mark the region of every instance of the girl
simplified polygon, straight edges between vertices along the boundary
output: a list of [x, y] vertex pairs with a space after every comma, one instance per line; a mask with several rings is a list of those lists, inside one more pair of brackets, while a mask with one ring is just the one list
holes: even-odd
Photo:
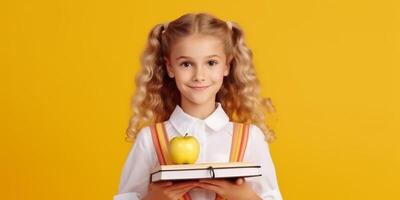
[[[136, 78], [137, 90], [132, 102], [133, 115], [127, 130], [127, 141], [135, 142], [128, 156], [122, 172], [119, 193], [114, 196], [114, 200], [152, 199], [152, 200], [187, 199], [197, 200], [202, 199], [233, 199], [242, 200], [261, 199], [278, 200], [282, 199], [277, 182], [274, 165], [269, 152], [268, 142], [272, 142], [275, 138], [273, 131], [266, 126], [264, 112], [273, 112], [273, 106], [269, 100], [261, 97], [259, 84], [252, 61], [252, 52], [245, 44], [243, 31], [236, 23], [223, 21], [206, 13], [184, 15], [169, 23], [156, 25], [149, 33], [147, 47], [141, 57], [142, 70]], [[188, 134], [196, 137], [200, 144], [200, 154], [196, 163], [241, 161], [261, 164], [262, 176], [249, 178], [240, 178], [235, 181], [216, 179], [194, 181], [150, 183], [150, 169], [161, 164], [171, 164], [167, 162], [168, 152], [163, 154], [157, 135], [156, 122], [164, 134], [166, 142], [177, 136]], [[237, 141], [244, 146], [236, 157], [232, 153]]]

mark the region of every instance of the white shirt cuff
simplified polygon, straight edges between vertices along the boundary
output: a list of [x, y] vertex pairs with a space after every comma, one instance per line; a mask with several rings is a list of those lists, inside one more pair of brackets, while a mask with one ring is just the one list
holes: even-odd
[[264, 200], [282, 200], [282, 198], [281, 194], [279, 190], [272, 190], [274, 191], [270, 191], [266, 194], [264, 193], [258, 196], [260, 196], [260, 198], [262, 198]]
[[133, 192], [131, 193], [123, 193], [114, 195], [113, 200], [140, 200], [141, 198], [140, 194], [138, 193]]

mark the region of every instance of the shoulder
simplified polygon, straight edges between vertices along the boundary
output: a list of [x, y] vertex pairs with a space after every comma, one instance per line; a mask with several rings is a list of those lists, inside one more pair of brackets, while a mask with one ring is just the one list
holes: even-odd
[[254, 137], [258, 139], [263, 139], [264, 141], [265, 137], [265, 136], [263, 132], [258, 126], [254, 124], [250, 124], [249, 131], [251, 133], [252, 137]]
[[152, 143], [150, 131], [150, 127], [148, 126], [144, 127], [142, 127], [137, 134], [131, 146], [130, 154], [134, 154], [136, 152], [149, 152], [149, 151], [152, 147]]
[[249, 139], [247, 147], [249, 148], [249, 153], [253, 155], [250, 156], [255, 156], [251, 159], [255, 159], [257, 160], [259, 156], [256, 155], [264, 155], [264, 153], [268, 152], [269, 145], [267, 141], [266, 143], [266, 137], [264, 133], [260, 127], [255, 124], [250, 124], [249, 131]]
[[[265, 139], [265, 135], [264, 133], [256, 124], [250, 123], [248, 127], [249, 129], [249, 137], [255, 139], [255, 140], [259, 140], [263, 141]], [[232, 129], [233, 129], [235, 124], [238, 124], [238, 122], [233, 122], [231, 120], [227, 126], [227, 128]]]
[[152, 141], [151, 140], [151, 132], [150, 125], [148, 126], [142, 127], [137, 134], [135, 141], [135, 144], [141, 145], [148, 146], [150, 145]]
[[[137, 135], [136, 140], [136, 141], [145, 142], [143, 141], [150, 142], [148, 141], [152, 142], [152, 129], [153, 129], [157, 128], [155, 126], [156, 124], [154, 123], [152, 124], [150, 124], [141, 128]], [[167, 130], [171, 128], [171, 124], [166, 121], [162, 122], [160, 122]], [[171, 131], [166, 131], [167, 133]]]
[[[147, 125], [149, 126], [142, 127], [139, 131], [135, 140], [134, 145], [136, 148], [135, 147], [132, 149], [137, 149], [147, 154], [150, 161], [153, 165], [153, 167], [156, 162], [156, 153], [154, 149], [154, 145], [151, 134], [151, 128], [150, 130], [151, 125]], [[145, 154], [141, 154], [142, 157]]]

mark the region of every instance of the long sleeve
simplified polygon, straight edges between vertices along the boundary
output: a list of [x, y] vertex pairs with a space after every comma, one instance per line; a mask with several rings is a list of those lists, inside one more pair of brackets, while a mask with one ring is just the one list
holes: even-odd
[[120, 181], [119, 188], [119, 192], [114, 196], [113, 200], [135, 200], [143, 198], [147, 193], [148, 186], [149, 182], [149, 177], [150, 171], [152, 167], [152, 153], [150, 131], [149, 127], [144, 127], [146, 128], [141, 129], [129, 153], [124, 165], [121, 176]]
[[248, 144], [244, 159], [250, 162], [253, 162], [261, 165], [262, 176], [249, 178], [246, 178], [246, 180], [257, 194], [264, 200], [282, 200], [282, 197], [279, 188], [275, 171], [275, 168], [270, 153], [268, 144], [265, 140], [265, 136], [260, 128], [252, 124], [250, 128], [250, 132], [251, 136]]

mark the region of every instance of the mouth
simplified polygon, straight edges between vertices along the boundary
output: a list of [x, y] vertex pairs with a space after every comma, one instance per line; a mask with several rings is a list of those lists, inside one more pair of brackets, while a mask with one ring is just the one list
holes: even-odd
[[187, 86], [195, 90], [200, 91], [207, 89], [207, 88], [211, 86]]

